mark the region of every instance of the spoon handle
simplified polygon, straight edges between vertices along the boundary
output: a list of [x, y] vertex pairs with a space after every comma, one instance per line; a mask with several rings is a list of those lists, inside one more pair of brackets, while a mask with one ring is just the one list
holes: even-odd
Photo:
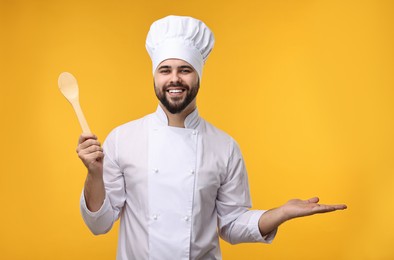
[[87, 122], [80, 106], [79, 102], [77, 101], [73, 102], [71, 102], [73, 108], [76, 114], [82, 129], [83, 133], [88, 133], [90, 134], [91, 132]]

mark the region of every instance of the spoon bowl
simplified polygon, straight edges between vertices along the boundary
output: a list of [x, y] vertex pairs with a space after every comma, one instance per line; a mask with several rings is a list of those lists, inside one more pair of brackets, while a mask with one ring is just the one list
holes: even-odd
[[58, 85], [61, 92], [65, 97], [71, 104], [76, 114], [82, 129], [83, 133], [91, 133], [91, 132], [84, 115], [80, 106], [79, 99], [79, 90], [76, 78], [70, 73], [68, 72], [64, 72], [59, 75], [58, 81]]
[[79, 94], [79, 90], [76, 78], [70, 73], [68, 72], [64, 72], [59, 75], [58, 81], [58, 85], [60, 90], [67, 100], [71, 100], [78, 99]]

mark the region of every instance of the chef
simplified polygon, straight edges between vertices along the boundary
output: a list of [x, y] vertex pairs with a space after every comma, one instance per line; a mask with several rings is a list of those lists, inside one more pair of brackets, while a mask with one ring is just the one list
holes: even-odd
[[155, 92], [160, 104], [154, 113], [115, 128], [108, 136], [102, 148], [96, 136], [91, 134], [82, 134], [79, 139], [77, 152], [88, 171], [80, 202], [83, 219], [91, 231], [95, 234], [107, 233], [120, 217], [120, 224], [117, 259], [221, 259], [218, 236], [230, 243], [256, 242], [271, 243], [275, 236], [279, 225], [292, 218], [344, 209], [346, 205], [328, 205], [318, 204], [318, 197], [307, 200], [292, 200], [277, 208], [269, 210], [250, 210], [251, 204], [247, 174], [240, 150], [236, 142], [228, 135], [200, 117], [196, 105], [196, 100], [202, 76], [203, 67], [214, 45], [214, 37], [210, 29], [201, 21], [190, 17], [168, 16], [153, 23], [147, 36], [146, 47], [151, 58]]

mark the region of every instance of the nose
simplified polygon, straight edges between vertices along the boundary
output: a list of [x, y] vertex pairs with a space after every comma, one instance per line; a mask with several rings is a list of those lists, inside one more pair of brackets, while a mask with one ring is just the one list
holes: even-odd
[[181, 79], [177, 71], [173, 71], [171, 75], [171, 81], [172, 83], [181, 82]]

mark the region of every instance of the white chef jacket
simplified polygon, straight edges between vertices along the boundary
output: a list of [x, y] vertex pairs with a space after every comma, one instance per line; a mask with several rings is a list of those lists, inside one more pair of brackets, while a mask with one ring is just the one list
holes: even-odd
[[118, 260], [145, 259], [171, 260], [186, 259], [221, 259], [218, 236], [233, 244], [243, 242], [261, 242], [270, 243], [276, 234], [276, 230], [263, 238], [258, 228], [258, 220], [265, 211], [248, 209], [251, 205], [246, 169], [238, 146], [231, 137], [199, 117], [197, 109], [185, 119], [185, 128], [181, 128], [168, 126], [168, 118], [159, 105], [156, 112], [116, 128], [111, 132], [104, 143], [104, 178], [106, 195], [102, 207], [96, 212], [90, 212], [87, 208], [83, 191], [81, 198], [81, 210], [84, 221], [94, 234], [102, 234], [108, 232], [116, 220], [120, 217], [120, 226], [117, 256]]

